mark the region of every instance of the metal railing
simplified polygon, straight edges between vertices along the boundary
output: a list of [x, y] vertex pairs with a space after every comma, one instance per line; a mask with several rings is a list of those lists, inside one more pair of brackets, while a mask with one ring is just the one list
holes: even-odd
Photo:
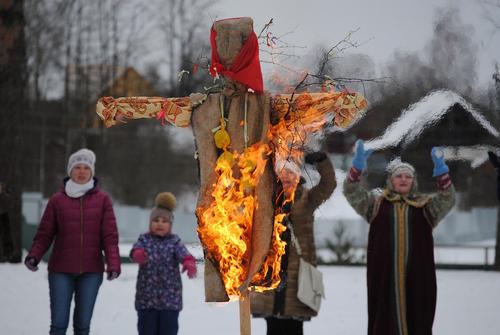
[[[495, 260], [495, 246], [491, 245], [457, 244], [440, 244], [434, 246], [434, 257], [437, 268], [448, 269], [477, 269], [490, 270], [494, 268]], [[335, 258], [333, 251], [331, 253], [332, 259], [318, 259], [320, 264], [343, 265], [366, 265], [366, 260], [367, 246], [354, 246], [348, 251], [351, 257], [350, 261], [339, 263]], [[320, 253], [318, 258], [322, 258]]]

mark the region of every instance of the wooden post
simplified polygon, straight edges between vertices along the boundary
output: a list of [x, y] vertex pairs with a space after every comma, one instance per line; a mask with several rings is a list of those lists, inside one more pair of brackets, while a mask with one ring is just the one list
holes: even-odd
[[251, 335], [251, 328], [250, 305], [250, 300], [249, 291], [245, 290], [243, 294], [241, 296], [239, 300], [240, 320], [240, 335]]

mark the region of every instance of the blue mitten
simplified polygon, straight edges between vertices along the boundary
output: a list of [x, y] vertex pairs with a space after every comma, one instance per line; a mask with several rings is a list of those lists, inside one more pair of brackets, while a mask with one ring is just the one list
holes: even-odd
[[433, 173], [433, 177], [441, 176], [442, 175], [449, 172], [449, 168], [446, 164], [444, 158], [444, 154], [441, 148], [439, 147], [433, 147], [431, 151], [431, 155], [434, 166]]
[[358, 139], [355, 144], [355, 153], [352, 162], [352, 166], [357, 169], [357, 170], [362, 171], [366, 168], [367, 162], [368, 157], [370, 156], [373, 151], [374, 150], [365, 150], [364, 147], [364, 141], [360, 139]]

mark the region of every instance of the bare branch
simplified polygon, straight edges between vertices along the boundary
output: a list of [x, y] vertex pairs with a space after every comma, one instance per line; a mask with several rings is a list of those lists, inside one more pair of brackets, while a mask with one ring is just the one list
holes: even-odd
[[269, 30], [270, 27], [273, 23], [273, 18], [271, 18], [268, 23], [265, 24], [258, 36], [258, 38], [259, 40], [264, 32], [265, 31]]

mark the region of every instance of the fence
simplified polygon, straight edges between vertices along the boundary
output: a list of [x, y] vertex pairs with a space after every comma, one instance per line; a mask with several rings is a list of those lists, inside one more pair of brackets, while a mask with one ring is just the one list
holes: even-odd
[[[460, 244], [450, 244], [436, 243], [435, 248], [435, 260], [438, 268], [468, 269], [490, 269], [494, 266], [495, 252], [495, 241], [491, 240], [486, 244], [474, 244], [473, 242]], [[126, 251], [130, 245], [126, 242], [133, 242], [141, 230], [147, 229], [147, 219], [149, 215], [149, 210], [131, 206], [124, 206], [116, 205], [115, 210], [118, 219], [133, 218], [132, 222], [119, 224], [120, 234], [123, 240], [123, 246], [120, 250]], [[47, 201], [38, 193], [23, 193], [23, 248], [29, 248]], [[176, 229], [183, 229], [179, 232], [182, 239], [192, 247], [194, 252], [202, 257], [201, 248], [197, 245], [196, 226], [196, 220], [194, 215], [180, 214], [175, 217], [183, 224], [176, 224]], [[352, 260], [349, 264], [364, 265], [366, 261], [366, 246], [359, 245], [351, 248], [348, 252], [352, 253]], [[336, 257], [333, 252], [324, 246], [317, 251], [321, 262], [327, 264], [338, 264]], [[327, 227], [327, 229], [316, 229], [316, 235], [320, 235], [324, 238], [334, 225], [332, 222], [318, 220], [315, 228]], [[368, 225], [364, 223], [357, 225], [351, 221], [347, 226], [360, 228], [356, 230], [357, 235], [367, 236]], [[319, 246], [325, 245], [318, 242]]]
[[[480, 269], [489, 270], [493, 268], [495, 261], [495, 245], [467, 244], [439, 244], [434, 246], [434, 257], [437, 268], [448, 269]], [[318, 261], [323, 264], [362, 265], [366, 265], [366, 246], [355, 246], [345, 251], [346, 254], [340, 256], [343, 260], [348, 259], [348, 261], [338, 262], [338, 258], [334, 251], [328, 248], [322, 248], [318, 250]]]

